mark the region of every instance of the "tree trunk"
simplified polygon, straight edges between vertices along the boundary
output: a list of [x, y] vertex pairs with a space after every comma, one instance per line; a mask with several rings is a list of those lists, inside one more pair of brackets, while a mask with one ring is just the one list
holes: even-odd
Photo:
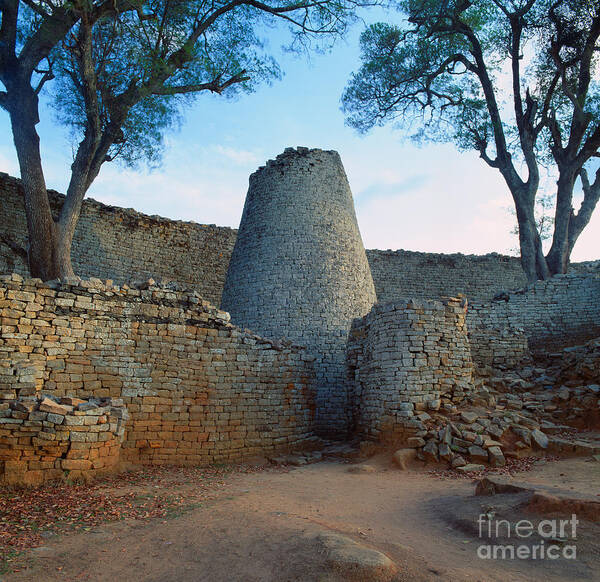
[[75, 231], [80, 215], [83, 200], [88, 188], [88, 180], [89, 164], [84, 164], [82, 169], [80, 160], [83, 156], [80, 148], [75, 162], [73, 163], [71, 180], [66, 194], [66, 198], [60, 213], [59, 219], [56, 225], [57, 231], [56, 260], [62, 278], [75, 276], [72, 266], [71, 259], [71, 255], [72, 243]]
[[570, 234], [569, 229], [573, 211], [572, 204], [573, 191], [576, 177], [575, 173], [561, 168], [557, 188], [557, 197], [553, 239], [551, 248], [547, 256], [547, 262], [552, 275], [566, 273], [568, 268], [572, 247], [569, 243]]
[[47, 280], [60, 277], [60, 272], [55, 257], [57, 233], [49, 202], [42, 166], [39, 145], [39, 138], [35, 126], [39, 122], [38, 111], [38, 97], [29, 85], [25, 84], [21, 90], [12, 92], [13, 99], [9, 106], [12, 129], [25, 194], [24, 201], [29, 236], [28, 251], [28, 262], [31, 276]]
[[528, 282], [531, 283], [539, 279], [543, 280], [549, 278], [551, 274], [548, 268], [545, 258], [543, 254], [542, 243], [536, 224], [533, 205], [524, 201], [525, 196], [513, 195], [515, 201], [518, 226], [521, 257], [521, 263]]

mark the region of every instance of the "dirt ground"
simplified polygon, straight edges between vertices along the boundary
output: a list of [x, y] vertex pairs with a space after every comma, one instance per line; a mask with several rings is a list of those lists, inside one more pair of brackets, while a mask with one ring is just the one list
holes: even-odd
[[[485, 560], [477, 557], [477, 548], [483, 543], [478, 534], [477, 516], [488, 511], [513, 523], [521, 519], [540, 519], [519, 509], [520, 495], [475, 497], [472, 480], [442, 478], [422, 470], [400, 471], [392, 466], [388, 456], [367, 461], [371, 472], [351, 472], [349, 463], [325, 462], [289, 470], [273, 469], [251, 473], [234, 472], [200, 506], [167, 519], [129, 520], [103, 524], [79, 533], [49, 537], [42, 546], [25, 552], [20, 571], [0, 575], [1, 582], [33, 581], [95, 581], [193, 582], [343, 581], [330, 571], [316, 538], [322, 531], [340, 532], [363, 544], [387, 554], [399, 566], [396, 581], [453, 581], [507, 582], [600, 580], [600, 524], [581, 522], [576, 533], [577, 560]], [[582, 485], [589, 493], [600, 493], [600, 463], [574, 460], [543, 464], [522, 475], [526, 481], [544, 483], [561, 475], [563, 488]], [[195, 482], [164, 483], [160, 486], [182, 495], [193, 493]], [[148, 485], [133, 485], [142, 496]]]

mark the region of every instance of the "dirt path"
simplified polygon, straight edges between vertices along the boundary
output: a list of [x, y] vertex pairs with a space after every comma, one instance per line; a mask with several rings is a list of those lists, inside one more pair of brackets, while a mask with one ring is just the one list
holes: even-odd
[[[422, 472], [394, 470], [384, 459], [369, 461], [375, 472], [351, 473], [346, 463], [321, 463], [285, 472], [264, 472], [232, 475], [222, 489], [201, 507], [173, 519], [118, 522], [97, 527], [88, 532], [49, 539], [46, 545], [29, 553], [27, 570], [0, 577], [2, 582], [35, 581], [190, 581], [329, 581], [340, 580], [328, 572], [323, 553], [319, 551], [315, 536], [324, 531], [337, 531], [385, 553], [399, 565], [398, 581], [457, 581], [506, 582], [600, 580], [600, 526], [584, 523], [577, 532], [578, 559], [574, 561], [480, 560], [475, 551], [480, 542], [476, 532], [477, 517], [491, 498], [473, 497], [473, 484], [466, 479], [441, 480]], [[499, 513], [515, 521], [528, 517], [515, 511], [509, 502], [503, 509], [501, 500], [493, 499]], [[195, 484], [188, 483], [181, 487], [191, 489]]]

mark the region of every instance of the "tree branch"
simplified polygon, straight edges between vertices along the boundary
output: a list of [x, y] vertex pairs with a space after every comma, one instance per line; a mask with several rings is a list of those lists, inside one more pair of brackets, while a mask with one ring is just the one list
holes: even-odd
[[41, 6], [37, 3], [33, 1], [29, 0], [20, 0], [33, 11], [40, 16], [44, 18], [48, 16], [50, 15], [47, 11], [43, 10]]
[[246, 71], [242, 71], [235, 75], [234, 75], [224, 82], [221, 82], [219, 78], [207, 83], [181, 86], [172, 86], [164, 85], [153, 90], [153, 94], [158, 95], [170, 95], [183, 94], [203, 91], [207, 90], [214, 93], [220, 94], [228, 87], [235, 84], [250, 80], [252, 78], [245, 75]]
[[539, 170], [535, 153], [535, 135], [533, 125], [533, 121], [537, 105], [530, 95], [529, 91], [526, 92], [526, 109], [524, 110], [521, 92], [521, 73], [520, 69], [521, 53], [521, 41], [523, 29], [523, 17], [520, 10], [518, 13], [509, 15], [511, 30], [511, 50], [510, 48], [513, 89], [513, 97], [515, 116], [522, 151], [528, 170], [528, 183], [536, 192], [539, 181]]
[[2, 10], [2, 20], [0, 28], [0, 79], [5, 80], [10, 68], [14, 65], [16, 45], [18, 16], [19, 3], [18, 0], [0, 0], [0, 7]]
[[554, 95], [558, 82], [560, 79], [560, 73], [556, 71], [548, 89], [544, 101], [540, 115], [540, 121], [536, 126], [534, 132], [537, 137], [540, 134], [544, 127], [548, 125], [549, 120], [548, 115], [550, 110], [552, 99]]
[[585, 168], [581, 168], [579, 175], [581, 180], [584, 193], [584, 198], [577, 214], [571, 214], [569, 224], [569, 248], [572, 249], [577, 239], [589, 221], [600, 199], [600, 167], [596, 172], [594, 184], [590, 184]]
[[[29, 76], [43, 59], [48, 57], [53, 48], [60, 42], [80, 19], [84, 9], [76, 10], [68, 2], [65, 6], [54, 5], [51, 13], [44, 17], [38, 29], [27, 40], [19, 56], [19, 65], [24, 73]], [[139, 10], [139, 4], [132, 0], [106, 0], [98, 5], [92, 6], [89, 10], [90, 21], [94, 22], [105, 15]]]
[[464, 23], [458, 20], [454, 22], [458, 32], [461, 32], [468, 40], [471, 46], [471, 50], [477, 66], [477, 73], [484, 95], [493, 131], [497, 155], [495, 162], [507, 181], [512, 191], [525, 185], [514, 167], [509, 153], [499, 108], [497, 101], [493, 84], [488, 72], [481, 45], [474, 31]]

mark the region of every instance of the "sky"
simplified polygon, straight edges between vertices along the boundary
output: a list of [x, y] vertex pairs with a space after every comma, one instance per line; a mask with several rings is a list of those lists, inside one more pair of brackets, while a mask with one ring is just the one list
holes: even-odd
[[[352, 72], [359, 68], [359, 35], [364, 25], [358, 24], [329, 53], [313, 55], [310, 60], [273, 49], [284, 74], [283, 79], [232, 100], [203, 93], [185, 113], [181, 129], [167, 133], [162, 164], [154, 170], [131, 170], [109, 163], [104, 165], [87, 196], [105, 203], [171, 218], [232, 227], [238, 226], [251, 173], [291, 145], [331, 149], [339, 151], [354, 195], [358, 221], [366, 248], [397, 249], [432, 252], [478, 254], [492, 252], [515, 254], [516, 237], [510, 233], [514, 225], [511, 195], [497, 171], [486, 166], [475, 153], [461, 153], [451, 144], [414, 145], [403, 131], [389, 126], [376, 129], [363, 136], [345, 125], [339, 99]], [[67, 133], [53, 121], [53, 112], [43, 109], [39, 129], [47, 186], [65, 192], [73, 151]], [[571, 258], [576, 261], [600, 259], [600, 214], [598, 210], [576, 245]], [[19, 176], [7, 115], [0, 110], [0, 171]]]

